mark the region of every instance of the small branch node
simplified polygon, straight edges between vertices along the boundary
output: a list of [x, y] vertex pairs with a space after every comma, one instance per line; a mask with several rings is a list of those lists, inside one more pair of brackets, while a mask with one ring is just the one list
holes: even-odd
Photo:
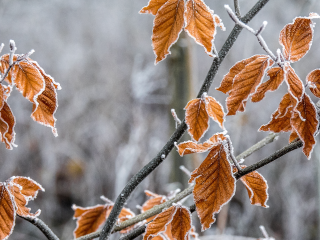
[[175, 121], [176, 126], [175, 124], [176, 130], [178, 127], [181, 123], [181, 121], [178, 117], [175, 111], [175, 109], [171, 109], [171, 112], [173, 117]]
[[208, 95], [207, 96], [207, 92], [204, 92], [201, 96], [201, 100], [204, 101], [205, 101], [205, 99]]
[[10, 40], [9, 43], [10, 52], [9, 59], [9, 66], [13, 65], [13, 59], [15, 51], [17, 50], [14, 40]]
[[166, 155], [164, 154], [163, 155], [162, 153], [161, 158], [163, 161], [166, 157]]
[[261, 27], [257, 30], [255, 35], [257, 36], [263, 32], [266, 27], [268, 23], [267, 21], [264, 21]]
[[180, 169], [181, 170], [188, 176], [191, 177], [191, 172], [183, 165], [182, 165], [179, 167]]

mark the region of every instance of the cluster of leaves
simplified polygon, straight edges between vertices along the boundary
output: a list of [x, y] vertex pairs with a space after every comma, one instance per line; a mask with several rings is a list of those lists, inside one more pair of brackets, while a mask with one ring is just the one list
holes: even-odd
[[33, 120], [39, 123], [52, 128], [52, 132], [56, 137], [58, 135], [55, 126], [56, 119], [55, 119], [54, 114], [58, 106], [56, 90], [60, 90], [61, 88], [59, 84], [55, 82], [53, 78], [42, 69], [37, 62], [29, 58], [28, 54], [24, 55], [20, 55], [16, 54], [12, 55], [13, 61], [14, 62], [10, 63], [10, 54], [6, 54], [0, 57], [0, 71], [3, 77], [1, 78], [9, 85], [5, 85], [1, 81], [0, 88], [0, 123], [1, 141], [5, 143], [7, 149], [11, 149], [17, 145], [14, 144], [15, 140], [15, 133], [14, 129], [15, 125], [15, 118], [9, 106], [7, 101], [14, 86], [21, 92], [24, 97], [30, 101], [33, 105], [31, 116]]
[[16, 215], [30, 218], [34, 218], [40, 215], [41, 211], [39, 210], [35, 213], [29, 213], [31, 209], [26, 207], [28, 202], [35, 199], [39, 190], [45, 191], [40, 184], [29, 178], [25, 177], [12, 177], [4, 182], [0, 184], [0, 226], [1, 224], [0, 233], [0, 239], [2, 240], [8, 238], [12, 232], [14, 228]]
[[140, 13], [149, 13], [155, 15], [152, 38], [152, 45], [156, 57], [155, 64], [163, 60], [170, 53], [169, 49], [178, 39], [180, 32], [184, 29], [199, 45], [203, 46], [206, 52], [209, 56], [213, 56], [212, 52], [214, 48], [213, 42], [216, 32], [216, 27], [218, 26], [223, 30], [225, 30], [224, 26], [220, 18], [216, 15], [213, 12], [202, 0], [180, 0], [150, 0], [147, 6], [141, 9]]
[[[278, 51], [278, 56], [275, 62], [269, 55], [256, 55], [238, 62], [230, 69], [229, 73], [225, 75], [218, 90], [229, 95], [226, 100], [226, 104], [228, 111], [228, 115], [235, 115], [236, 113], [245, 111], [246, 104], [249, 99], [253, 102], [259, 102], [264, 98], [267, 91], [276, 91], [284, 81], [287, 85], [288, 91], [283, 97], [278, 108], [272, 115], [269, 123], [260, 127], [259, 131], [270, 131], [275, 133], [284, 132], [291, 132], [290, 142], [299, 137], [303, 143], [303, 153], [310, 159], [312, 151], [316, 143], [315, 137], [318, 132], [319, 124], [319, 119], [316, 106], [306, 92], [306, 87], [309, 87], [311, 91], [315, 96], [320, 97], [319, 92], [320, 88], [320, 71], [316, 69], [308, 74], [305, 86], [296, 73], [290, 64], [300, 60], [309, 50], [312, 44], [314, 23], [312, 21], [313, 18], [319, 18], [319, 15], [313, 13], [308, 17], [299, 17], [294, 19], [293, 23], [286, 25], [281, 31], [279, 41], [282, 47], [282, 52]], [[269, 78], [267, 82], [262, 82], [263, 77], [267, 74]]]

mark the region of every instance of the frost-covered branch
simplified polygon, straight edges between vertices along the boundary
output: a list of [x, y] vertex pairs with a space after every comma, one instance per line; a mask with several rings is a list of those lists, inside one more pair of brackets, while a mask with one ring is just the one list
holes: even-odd
[[264, 21], [261, 27], [256, 31], [246, 24], [240, 20], [237, 16], [232, 10], [229, 6], [230, 5], [226, 5], [224, 6], [228, 13], [231, 19], [237, 24], [246, 29], [257, 37], [258, 41], [261, 46], [274, 61], [277, 62], [278, 59], [277, 58], [272, 52], [267, 45], [261, 34], [265, 28], [268, 22]]
[[239, 18], [241, 18], [241, 14], [240, 9], [239, 0], [234, 0], [234, 5], [236, 16]]
[[[103, 228], [101, 233], [100, 240], [108, 239], [112, 231], [120, 213], [125, 203], [131, 194], [134, 190], [140, 183], [143, 180], [158, 166], [163, 162], [165, 158], [162, 158], [163, 154], [166, 157], [171, 151], [174, 147], [174, 143], [179, 141], [187, 129], [186, 121], [182, 121], [181, 125], [177, 129], [170, 138], [169, 140], [155, 158], [153, 159], [145, 166], [134, 176], [130, 180], [120, 194], [116, 200], [113, 208]], [[218, 58], [214, 58], [213, 62], [210, 68], [199, 92], [197, 98], [200, 98], [204, 92], [208, 92], [209, 89], [212, 84], [214, 78], [222, 62], [238, 37], [243, 27], [236, 25], [231, 32], [229, 36], [225, 42], [221, 50], [219, 51]], [[265, 5], [269, 0], [259, 0], [253, 7], [241, 20], [245, 23], [249, 22]]]
[[177, 128], [181, 123], [181, 121], [178, 117], [176, 113], [175, 109], [171, 109], [171, 112], [174, 119], [176, 126], [175, 124], [176, 128], [177, 130]]
[[48, 240], [59, 240], [59, 239], [53, 232], [41, 219], [37, 218], [25, 217], [20, 217], [28, 221], [34, 225], [46, 236]]

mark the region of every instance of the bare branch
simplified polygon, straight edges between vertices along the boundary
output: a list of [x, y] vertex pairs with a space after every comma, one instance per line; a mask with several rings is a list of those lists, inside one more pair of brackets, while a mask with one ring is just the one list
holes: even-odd
[[[134, 176], [130, 180], [120, 194], [116, 200], [113, 208], [103, 228], [101, 233], [100, 240], [108, 239], [112, 231], [120, 213], [125, 203], [133, 191], [140, 183], [144, 179], [158, 166], [165, 160], [160, 157], [164, 154], [166, 157], [174, 147], [174, 142], [178, 142], [188, 128], [184, 120], [181, 124], [177, 129], [170, 138], [166, 144], [154, 159], [153, 159], [145, 166]], [[203, 93], [208, 91], [219, 68], [222, 62], [238, 37], [242, 29], [241, 26], [236, 25], [231, 32], [229, 36], [225, 42], [221, 50], [219, 51], [218, 58], [214, 58], [213, 62], [209, 70], [202, 86], [196, 98], [200, 98]], [[244, 16], [243, 21], [245, 23], [249, 22], [260, 10], [269, 0], [259, 0], [248, 13]]]
[[46, 236], [48, 240], [59, 240], [59, 239], [52, 231], [42, 220], [38, 218], [25, 217], [19, 216], [22, 218], [28, 221], [34, 225]]
[[239, 0], [234, 0], [234, 5], [236, 16], [239, 18], [241, 18], [241, 14], [240, 9]]
[[268, 22], [264, 21], [261, 27], [256, 31], [240, 20], [228, 5], [224, 5], [224, 6], [232, 20], [237, 24], [246, 29], [257, 37], [258, 41], [263, 49], [264, 49], [271, 58], [272, 58], [276, 63], [277, 59], [276, 57], [268, 47], [265, 41], [261, 35], [261, 33], [265, 28]]
[[178, 117], [175, 111], [175, 109], [171, 109], [171, 112], [176, 124], [176, 130], [177, 128], [181, 123], [181, 121]]
[[9, 43], [10, 51], [9, 60], [9, 64], [10, 66], [13, 65], [13, 58], [14, 54], [17, 49], [15, 45], [15, 44], [14, 40], [10, 40]]
[[181, 170], [189, 177], [191, 177], [191, 172], [183, 165], [182, 165], [178, 168]]

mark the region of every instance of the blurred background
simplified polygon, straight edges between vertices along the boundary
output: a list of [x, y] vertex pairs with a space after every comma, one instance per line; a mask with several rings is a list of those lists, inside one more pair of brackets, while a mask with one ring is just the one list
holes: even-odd
[[[56, 114], [59, 137], [55, 138], [51, 133], [51, 129], [38, 124], [31, 119], [32, 104], [25, 100], [17, 90], [8, 101], [16, 118], [16, 143], [18, 147], [11, 151], [5, 149], [5, 144], [0, 144], [0, 182], [14, 175], [28, 176], [42, 184], [46, 191], [39, 193], [38, 198], [29, 204], [34, 212], [38, 209], [43, 210], [40, 216], [61, 239], [71, 239], [73, 230], [76, 226], [71, 205], [90, 206], [103, 203], [99, 198], [102, 194], [114, 201], [126, 183], [139, 169], [153, 158], [166, 142], [176, 127], [169, 109], [174, 108], [182, 120], [184, 116], [183, 108], [189, 100], [195, 98], [212, 62], [211, 58], [185, 34], [181, 34], [180, 39], [171, 49], [172, 53], [167, 59], [155, 66], [151, 42], [153, 16], [137, 14], [139, 10], [148, 4], [148, 0], [67, 0], [0, 0], [0, 41], [6, 44], [2, 54], [9, 52], [8, 45], [10, 39], [15, 40], [18, 49], [16, 53], [25, 53], [35, 48], [32, 58], [63, 87], [58, 93], [59, 106]], [[278, 240], [313, 239], [319, 238], [319, 171], [320, 147], [317, 145], [309, 162], [299, 149], [268, 165], [259, 171], [269, 181], [269, 209], [251, 205], [245, 188], [238, 182], [236, 196], [217, 218], [219, 222], [200, 235], [215, 235], [223, 233], [233, 235], [253, 237], [262, 237], [258, 226], [264, 225], [270, 235]], [[246, 112], [227, 118], [226, 125], [237, 155], [267, 135], [256, 131], [260, 126], [268, 122], [286, 90], [283, 84], [277, 92], [268, 94], [262, 102], [254, 104], [248, 103]], [[188, 176], [178, 168], [182, 164], [192, 172], [207, 155], [180, 158], [176, 151], [172, 152], [163, 164], [142, 182], [132, 195], [127, 205], [136, 213], [140, 211], [135, 205], [142, 205], [146, 198], [143, 191], [147, 189], [160, 194], [167, 194], [174, 189], [187, 187]], [[271, 0], [248, 25], [255, 29], [259, 28], [264, 20], [269, 22], [263, 36], [274, 54], [280, 46], [278, 42], [279, 31], [297, 16], [307, 16], [310, 11], [320, 13], [320, 3], [315, 0]], [[224, 104], [226, 96], [215, 90], [222, 78], [236, 62], [256, 54], [264, 54], [255, 37], [244, 29], [240, 36], [221, 66], [209, 93]], [[309, 71], [320, 67], [319, 45], [320, 41], [320, 28], [316, 25], [313, 45], [310, 52], [293, 66], [303, 82]], [[234, 25], [223, 7], [224, 3], [233, 6], [233, 0], [217, 1], [206, 0], [206, 4], [220, 16], [226, 27], [226, 31], [217, 30], [215, 44], [218, 52]], [[18, 218], [15, 229], [10, 239], [45, 239], [41, 232], [30, 223]], [[282, 134], [278, 141], [270, 144], [246, 159], [245, 164], [249, 165], [260, 160], [288, 143], [288, 134]], [[256, 0], [240, 0], [242, 15], [255, 4]], [[212, 122], [211, 127], [205, 138], [221, 130]], [[200, 233], [198, 221], [194, 213], [194, 223]], [[184, 140], [191, 138], [185, 134]], [[186, 204], [193, 203], [190, 198]]]

